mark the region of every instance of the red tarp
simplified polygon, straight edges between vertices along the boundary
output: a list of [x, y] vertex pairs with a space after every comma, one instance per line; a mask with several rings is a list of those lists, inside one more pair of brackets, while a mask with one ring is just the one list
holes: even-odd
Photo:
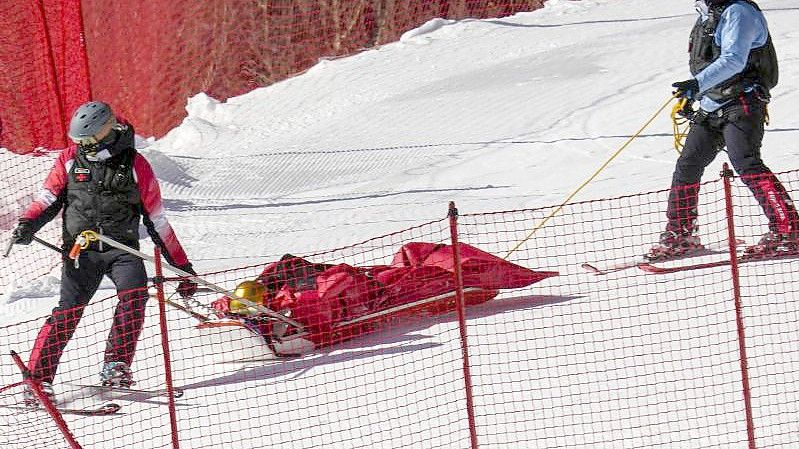
[[[424, 309], [438, 313], [454, 309], [456, 284], [452, 246], [419, 242], [406, 244], [395, 254], [391, 264], [366, 267], [355, 267], [345, 264], [332, 265], [315, 264], [298, 257], [288, 255], [266, 267], [257, 279], [266, 287], [262, 304], [271, 309], [286, 314], [303, 325], [307, 333], [305, 337], [318, 345], [328, 344], [355, 336], [371, 330], [375, 322]], [[495, 297], [500, 289], [521, 288], [559, 274], [551, 271], [534, 271], [507, 261], [461, 242], [459, 247], [463, 286], [467, 291], [465, 297], [467, 305], [483, 302]], [[215, 302], [213, 307], [225, 313], [229, 313], [229, 298], [225, 297]], [[353, 325], [348, 322], [371, 315], [380, 315]], [[261, 332], [271, 332], [266, 322]], [[423, 300], [445, 295], [434, 301]], [[377, 312], [392, 310], [382, 315]], [[408, 306], [395, 311], [398, 306]]]

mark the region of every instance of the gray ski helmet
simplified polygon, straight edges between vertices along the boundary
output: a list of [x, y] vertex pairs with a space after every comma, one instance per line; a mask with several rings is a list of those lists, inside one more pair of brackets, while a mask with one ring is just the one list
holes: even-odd
[[100, 101], [92, 101], [84, 104], [77, 108], [70, 122], [68, 135], [75, 143], [82, 144], [86, 144], [97, 143], [96, 136], [106, 128], [109, 129], [116, 123], [116, 119], [109, 105]]

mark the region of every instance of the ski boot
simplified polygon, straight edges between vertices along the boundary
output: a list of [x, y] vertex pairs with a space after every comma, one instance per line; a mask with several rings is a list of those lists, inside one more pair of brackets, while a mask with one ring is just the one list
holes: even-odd
[[[23, 404], [28, 407], [39, 407], [39, 400], [29, 385], [25, 385], [23, 392]], [[55, 404], [57, 403], [53, 388], [51, 382], [40, 382], [39, 384], [40, 388], [45, 395], [49, 399], [51, 403]]]
[[699, 237], [689, 234], [679, 234], [673, 231], [665, 231], [660, 236], [659, 243], [651, 248], [649, 252], [644, 257], [650, 261], [657, 261], [666, 260], [678, 257], [702, 250], [704, 247], [701, 243]]
[[106, 362], [100, 374], [101, 385], [105, 386], [126, 387], [130, 387], [135, 383], [132, 379], [132, 372], [125, 362]]
[[750, 257], [764, 257], [795, 254], [799, 253], [799, 236], [795, 233], [782, 233], [774, 231], [770, 231], [763, 235], [757, 244], [749, 246], [745, 250], [745, 256]]

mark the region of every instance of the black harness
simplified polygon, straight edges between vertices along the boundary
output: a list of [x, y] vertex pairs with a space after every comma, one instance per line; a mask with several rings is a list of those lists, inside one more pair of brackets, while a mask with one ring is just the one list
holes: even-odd
[[[141, 201], [140, 192], [133, 175], [133, 162], [136, 152], [132, 145], [128, 148], [124, 148], [121, 153], [105, 161], [92, 161], [79, 149], [76, 154], [73, 165], [69, 171], [66, 192], [64, 215], [64, 242], [73, 242], [80, 233], [86, 230], [91, 230], [105, 235], [118, 241], [138, 247], [139, 231], [139, 223], [141, 215]], [[125, 145], [125, 139], [120, 144]]]
[[[761, 96], [768, 98], [769, 92], [778, 82], [778, 64], [776, 54], [770, 34], [763, 46], [751, 50], [744, 70], [734, 76], [705, 92], [704, 95], [720, 103], [738, 97], [745, 91], [754, 87], [759, 90]], [[691, 32], [689, 43], [689, 51], [690, 57], [689, 64], [691, 72], [694, 76], [716, 60], [721, 55], [721, 47], [715, 43], [715, 34], [721, 15], [728, 6], [735, 2], [723, 2], [722, 4], [711, 6], [708, 11], [708, 18], [703, 22], [701, 16], [697, 21]], [[759, 6], [752, 0], [738, 0], [749, 4], [760, 12]]]

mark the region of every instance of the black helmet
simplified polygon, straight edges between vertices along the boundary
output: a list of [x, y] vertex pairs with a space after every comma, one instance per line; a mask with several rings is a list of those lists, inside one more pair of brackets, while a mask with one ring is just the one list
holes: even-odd
[[71, 119], [68, 134], [69, 138], [76, 143], [80, 145], [91, 145], [96, 144], [110, 133], [111, 129], [118, 123], [109, 105], [100, 101], [92, 101], [82, 105], [76, 110]]

